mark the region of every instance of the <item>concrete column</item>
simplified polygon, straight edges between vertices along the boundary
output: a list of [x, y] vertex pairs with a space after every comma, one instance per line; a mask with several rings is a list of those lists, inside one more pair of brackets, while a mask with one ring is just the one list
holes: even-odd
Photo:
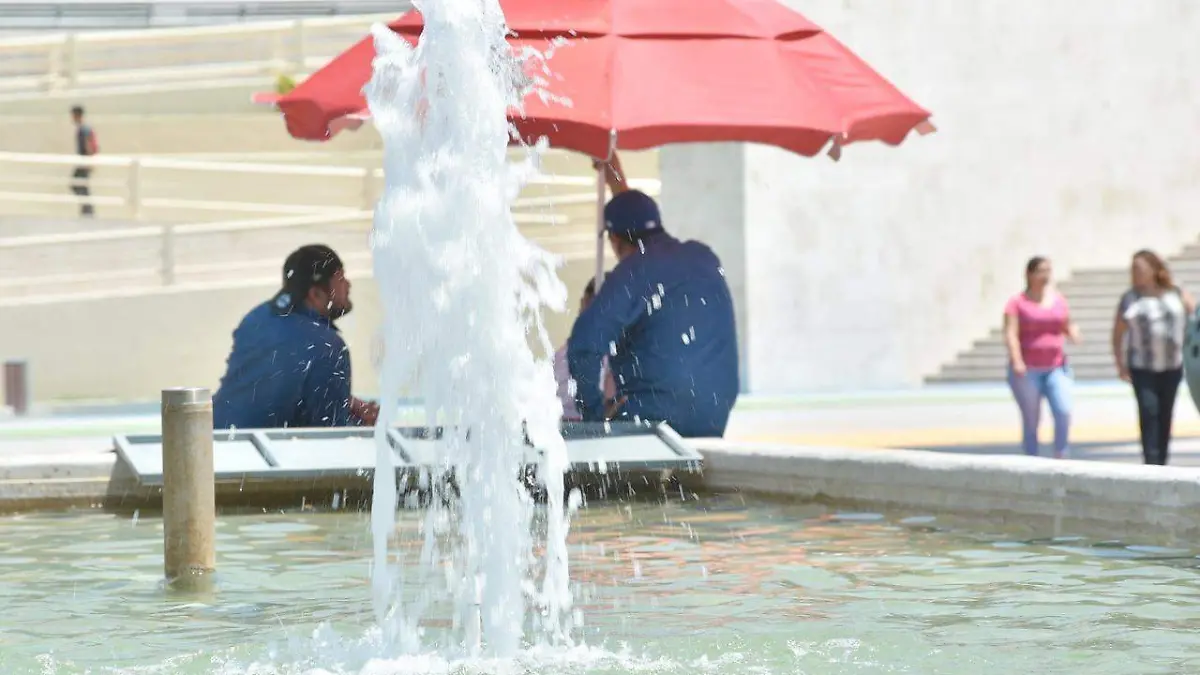
[[164, 528], [164, 571], [169, 581], [187, 586], [202, 584], [215, 569], [215, 494], [213, 456], [213, 409], [210, 391], [204, 388], [176, 388], [162, 391], [163, 508]]

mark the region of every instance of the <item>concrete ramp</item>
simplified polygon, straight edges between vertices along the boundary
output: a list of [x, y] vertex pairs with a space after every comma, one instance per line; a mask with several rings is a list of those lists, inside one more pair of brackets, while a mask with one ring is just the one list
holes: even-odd
[[[219, 431], [214, 434], [214, 472], [217, 482], [249, 480], [281, 481], [362, 476], [375, 468], [374, 428], [290, 429]], [[616, 474], [648, 471], [699, 470], [703, 458], [665, 424], [651, 425], [628, 423], [569, 423], [563, 426], [570, 472], [577, 474]], [[444, 428], [404, 427], [389, 430], [388, 439], [398, 473], [420, 468], [439, 469], [442, 465]], [[143, 485], [162, 485], [162, 439], [160, 434], [116, 435], [114, 443], [117, 454]], [[535, 469], [542, 459], [542, 451], [527, 445], [526, 468]]]

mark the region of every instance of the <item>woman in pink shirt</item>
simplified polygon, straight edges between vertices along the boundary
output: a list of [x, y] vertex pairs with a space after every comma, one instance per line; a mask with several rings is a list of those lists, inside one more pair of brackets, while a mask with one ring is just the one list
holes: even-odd
[[1026, 264], [1026, 289], [1009, 300], [1004, 309], [1004, 334], [1009, 358], [1008, 381], [1022, 418], [1022, 441], [1024, 452], [1032, 456], [1039, 455], [1038, 434], [1042, 399], [1046, 398], [1054, 419], [1054, 450], [1057, 459], [1067, 456], [1072, 397], [1072, 378], [1064, 351], [1064, 336], [1076, 343], [1079, 338], [1077, 326], [1070, 320], [1069, 308], [1065, 298], [1050, 287], [1052, 271], [1050, 261], [1042, 257], [1034, 257]]

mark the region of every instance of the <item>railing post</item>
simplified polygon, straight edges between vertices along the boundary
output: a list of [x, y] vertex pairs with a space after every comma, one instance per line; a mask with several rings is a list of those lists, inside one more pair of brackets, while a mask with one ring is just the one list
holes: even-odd
[[29, 389], [28, 366], [27, 362], [22, 360], [15, 360], [4, 363], [4, 382], [5, 400], [8, 406], [12, 408], [14, 414], [18, 416], [24, 416], [28, 411], [30, 394]]
[[65, 44], [65, 38], [64, 42], [50, 45], [47, 54], [47, 72], [46, 89], [49, 91], [56, 91], [61, 89], [63, 73]]
[[278, 32], [274, 32], [269, 35], [271, 50], [270, 62], [274, 70], [281, 70], [286, 69], [288, 63], [287, 52], [284, 33]]
[[79, 82], [80, 61], [79, 56], [79, 49], [77, 39], [75, 33], [69, 33], [66, 37], [63, 48], [63, 59], [65, 67], [65, 77], [68, 89], [73, 89], [77, 87]]
[[163, 286], [172, 286], [175, 282], [175, 224], [168, 223], [162, 226], [162, 232], [160, 270]]
[[375, 191], [374, 170], [370, 168], [364, 168], [363, 173], [361, 190], [362, 206], [363, 210], [368, 211], [372, 211], [375, 206]]
[[202, 587], [215, 569], [215, 495], [213, 441], [213, 408], [210, 391], [204, 388], [176, 388], [163, 390], [161, 413], [162, 435], [164, 553], [164, 569], [167, 580], [174, 585], [186, 587]]
[[140, 185], [141, 163], [140, 159], [135, 158], [130, 161], [127, 179], [127, 203], [131, 220], [136, 221], [140, 220], [141, 216], [141, 207], [140, 198], [141, 194]]
[[293, 51], [292, 66], [294, 70], [293, 77], [299, 77], [301, 73], [305, 70], [307, 53], [306, 50], [306, 36], [307, 28], [305, 20], [301, 19], [297, 19], [294, 23], [292, 28], [293, 38]]

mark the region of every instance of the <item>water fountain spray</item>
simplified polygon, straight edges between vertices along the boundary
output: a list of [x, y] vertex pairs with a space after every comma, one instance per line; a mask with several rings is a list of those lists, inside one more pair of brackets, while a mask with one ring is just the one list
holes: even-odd
[[[519, 105], [530, 84], [506, 43], [506, 25], [497, 0], [439, 0], [413, 3], [424, 17], [424, 32], [415, 48], [383, 25], [373, 29], [377, 55], [366, 91], [371, 113], [384, 141], [385, 188], [375, 212], [372, 242], [375, 275], [383, 304], [385, 345], [372, 522], [374, 545], [373, 587], [378, 620], [396, 627], [408, 649], [422, 648], [415, 620], [438, 592], [453, 599], [454, 640], [471, 652], [510, 657], [522, 647], [528, 602], [537, 607], [535, 626], [552, 641], [568, 640], [571, 620], [562, 483], [567, 458], [559, 427], [561, 412], [549, 359], [535, 357], [528, 341], [532, 333], [545, 354], [553, 353], [541, 318], [542, 307], [563, 310], [567, 292], [555, 273], [559, 260], [528, 241], [517, 229], [509, 208], [538, 154], [533, 149], [525, 165], [509, 166], [508, 149], [512, 134], [507, 112]], [[454, 475], [457, 497], [429, 501], [422, 556], [427, 576], [419, 585], [418, 600], [405, 608], [399, 592], [404, 583], [389, 561], [389, 541], [395, 528], [395, 473], [385, 434], [406, 384], [425, 401], [429, 427], [442, 426], [441, 469]], [[537, 474], [547, 494], [544, 575], [540, 589], [531, 583], [534, 506], [520, 475], [530, 453], [526, 438], [545, 453]], [[442, 484], [435, 473], [421, 479], [435, 493]]]

